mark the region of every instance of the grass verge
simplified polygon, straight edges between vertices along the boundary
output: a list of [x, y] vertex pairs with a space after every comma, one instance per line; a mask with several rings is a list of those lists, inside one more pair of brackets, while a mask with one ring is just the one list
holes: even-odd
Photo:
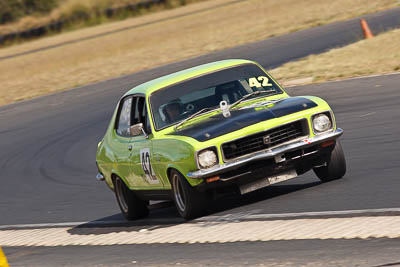
[[376, 74], [381, 74], [400, 71], [400, 29], [396, 29], [382, 34], [370, 39], [363, 40], [345, 47], [334, 49], [319, 55], [312, 55], [297, 61], [287, 63], [278, 68], [271, 70], [270, 73], [276, 78], [284, 84], [296, 83], [299, 84], [305, 84], [313, 82], [321, 82], [358, 76]]
[[[15, 22], [0, 24], [0, 46], [8, 46], [45, 36], [53, 35], [58, 33], [92, 26], [109, 22], [121, 20], [131, 17], [138, 16], [167, 9], [175, 8], [189, 4], [207, 0], [62, 0], [48, 0], [53, 2], [48, 7], [55, 6], [50, 10], [39, 12], [41, 5], [38, 6], [39, 10], [32, 10], [32, 14], [29, 13]], [[27, 0], [17, 3], [20, 5], [9, 5], [10, 13], [5, 10], [3, 15], [0, 3], [0, 22], [4, 18], [11, 17], [12, 12], [18, 15], [17, 11], [23, 7], [28, 8], [31, 1], [41, 3], [47, 3], [46, 0]], [[5, 0], [13, 4], [15, 0]]]
[[[331, 2], [316, 0], [299, 1], [295, 0], [249, 0], [245, 1], [229, 0], [213, 0], [117, 22], [92, 27], [42, 39], [6, 48], [0, 49], [0, 57], [33, 50], [66, 42], [72, 42], [67, 45], [0, 61], [0, 105], [6, 104], [21, 100], [103, 80], [173, 62], [227, 48], [307, 28], [350, 18], [397, 6], [399, 4], [391, 0], [338, 0]], [[73, 41], [89, 37], [97, 34], [99, 37], [79, 42]]]

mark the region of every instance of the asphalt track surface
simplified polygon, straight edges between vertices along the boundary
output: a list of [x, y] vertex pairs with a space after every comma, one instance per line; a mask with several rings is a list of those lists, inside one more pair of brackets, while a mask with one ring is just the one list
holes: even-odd
[[309, 240], [256, 242], [249, 242], [218, 244], [177, 244], [131, 245], [87, 247], [77, 247], [71, 246], [55, 248], [37, 248], [33, 247], [21, 248], [8, 248], [4, 249], [12, 266], [121, 266], [162, 266], [166, 265], [179, 266], [367, 266], [374, 267], [399, 266], [400, 240], [395, 240], [379, 239], [375, 240]]
[[[134, 86], [150, 79], [188, 67], [224, 58], [242, 58], [258, 60], [266, 69], [309, 54], [316, 53], [346, 43], [358, 40], [361, 33], [357, 19], [349, 21], [318, 27], [188, 60], [57, 94], [6, 106], [0, 108], [0, 215], [0, 225], [93, 221], [113, 221], [122, 219], [113, 194], [104, 184], [96, 181], [95, 152], [97, 142], [102, 138], [116, 103], [124, 92]], [[293, 95], [319, 95], [329, 102], [336, 113], [338, 123], [345, 131], [342, 142], [348, 161], [348, 172], [345, 179], [327, 184], [320, 184], [313, 174], [307, 174], [295, 180], [248, 195], [241, 199], [229, 199], [215, 205], [209, 212], [231, 213], [249, 209], [248, 204], [264, 213], [275, 213], [400, 207], [398, 164], [400, 143], [399, 120], [399, 94], [400, 75], [394, 75], [294, 88], [287, 90]], [[367, 17], [377, 30], [400, 24], [400, 9], [394, 9]], [[154, 211], [150, 218], [176, 221], [180, 220], [174, 210], [159, 209]]]

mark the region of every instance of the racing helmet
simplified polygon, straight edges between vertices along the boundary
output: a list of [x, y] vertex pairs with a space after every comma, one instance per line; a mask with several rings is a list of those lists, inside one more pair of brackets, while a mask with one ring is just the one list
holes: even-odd
[[174, 99], [165, 104], [160, 107], [160, 112], [162, 120], [166, 122], [166, 123], [170, 123], [176, 121], [181, 113], [182, 113], [183, 105], [180, 99]]

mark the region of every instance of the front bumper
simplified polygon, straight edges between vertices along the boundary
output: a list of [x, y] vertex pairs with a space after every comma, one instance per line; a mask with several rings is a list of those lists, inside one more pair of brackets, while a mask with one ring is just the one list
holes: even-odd
[[313, 146], [330, 140], [335, 140], [343, 134], [343, 129], [337, 128], [336, 130], [309, 138], [305, 138], [305, 139], [270, 149], [253, 153], [251, 154], [229, 162], [206, 169], [199, 170], [192, 172], [187, 173], [187, 177], [195, 179], [200, 179], [209, 177], [238, 168], [251, 162], [259, 160], [273, 158], [283, 153], [284, 153]]

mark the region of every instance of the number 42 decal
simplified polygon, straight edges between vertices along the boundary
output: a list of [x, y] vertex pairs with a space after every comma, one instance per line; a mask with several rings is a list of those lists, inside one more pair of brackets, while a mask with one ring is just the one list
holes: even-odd
[[145, 148], [140, 150], [140, 155], [141, 165], [145, 175], [146, 181], [150, 183], [151, 184], [157, 184], [160, 182], [159, 181], [155, 175], [154, 171], [151, 165], [150, 156], [150, 150], [149, 148]]
[[265, 76], [259, 76], [257, 77], [249, 78], [249, 86], [252, 87], [257, 87], [257, 88], [273, 86], [272, 85], [270, 82], [269, 84], [269, 78]]

